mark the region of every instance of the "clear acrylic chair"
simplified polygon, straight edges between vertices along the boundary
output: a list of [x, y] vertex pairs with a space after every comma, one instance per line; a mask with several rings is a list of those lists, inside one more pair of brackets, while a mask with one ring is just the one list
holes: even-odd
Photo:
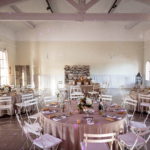
[[113, 143], [115, 140], [115, 135], [117, 134], [113, 133], [110, 133], [106, 134], [84, 134], [84, 138], [83, 142], [80, 143], [81, 147], [81, 150], [112, 150], [113, 148]]

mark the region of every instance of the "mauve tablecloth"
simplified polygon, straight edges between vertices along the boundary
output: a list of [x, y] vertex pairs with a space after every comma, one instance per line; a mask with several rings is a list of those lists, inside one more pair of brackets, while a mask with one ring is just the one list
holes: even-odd
[[[75, 107], [72, 107], [73, 114], [70, 116], [64, 119], [57, 121], [55, 121], [51, 119], [49, 119], [47, 115], [44, 115], [41, 111], [39, 120], [44, 130], [44, 133], [48, 133], [63, 140], [63, 141], [59, 147], [59, 150], [80, 150], [80, 143], [83, 139], [84, 132], [85, 133], [90, 133], [94, 134], [105, 133], [109, 133], [114, 132], [119, 133], [121, 129], [124, 132], [126, 129], [126, 114], [119, 114], [116, 112], [106, 112], [105, 114], [113, 115], [122, 117], [122, 119], [114, 121], [105, 120], [107, 119], [101, 115], [100, 115], [96, 110], [94, 114], [88, 116], [95, 118], [94, 119], [94, 124], [92, 125], [88, 125], [85, 118], [88, 115], [84, 114], [79, 114], [75, 111]], [[81, 124], [77, 124], [77, 120], [81, 120]], [[96, 108], [96, 105], [98, 104], [94, 104], [94, 108]]]

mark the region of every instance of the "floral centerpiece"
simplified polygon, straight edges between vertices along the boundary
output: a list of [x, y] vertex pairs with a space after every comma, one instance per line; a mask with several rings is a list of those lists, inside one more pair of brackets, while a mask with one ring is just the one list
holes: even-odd
[[78, 110], [81, 112], [79, 113], [84, 112], [84, 110], [86, 110], [90, 108], [92, 108], [92, 100], [88, 98], [85, 97], [80, 99], [80, 103], [78, 105]]
[[11, 92], [11, 86], [7, 85], [4, 85], [4, 86], [0, 88], [1, 93], [2, 92], [6, 92], [5, 93]]

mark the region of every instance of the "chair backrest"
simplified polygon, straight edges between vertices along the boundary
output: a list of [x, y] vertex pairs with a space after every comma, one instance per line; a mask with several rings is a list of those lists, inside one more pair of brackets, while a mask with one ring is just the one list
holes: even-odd
[[138, 101], [136, 100], [134, 100], [130, 98], [126, 98], [124, 102], [125, 107], [126, 105], [131, 106], [135, 107], [134, 108], [135, 111], [136, 109], [136, 108]]
[[45, 104], [51, 102], [56, 102], [57, 101], [57, 97], [55, 96], [45, 96], [43, 99]]
[[[39, 113], [38, 100], [39, 99], [35, 98], [33, 99], [24, 101], [24, 107], [26, 112], [27, 118], [28, 116], [28, 121], [31, 122], [29, 115], [30, 117], [30, 111], [28, 111], [28, 107], [35, 106], [32, 108], [36, 108], [36, 112], [34, 113]], [[35, 112], [35, 109], [34, 110]]]
[[138, 95], [139, 99], [139, 100], [143, 101], [141, 100], [149, 100], [150, 103], [150, 95], [140, 94]]
[[82, 92], [81, 87], [79, 86], [70, 86], [70, 94], [74, 92]]
[[0, 98], [0, 106], [5, 105], [6, 108], [7, 106], [6, 110], [7, 108], [8, 110], [8, 106], [11, 110], [12, 106], [12, 100], [11, 96], [5, 96], [7, 97], [3, 96], [1, 97]]
[[23, 132], [25, 135], [28, 141], [28, 138], [31, 142], [32, 144], [34, 139], [31, 137], [30, 133], [32, 133], [28, 131], [30, 130], [25, 124], [22, 128]]
[[84, 140], [86, 148], [87, 148], [87, 144], [90, 143], [110, 143], [111, 144], [110, 148], [111, 146], [111, 150], [112, 150], [113, 143], [115, 139], [115, 135], [117, 134], [114, 133], [110, 133], [106, 134], [84, 134]]
[[111, 102], [112, 100], [112, 95], [101, 95], [102, 102], [103, 101], [107, 101]]
[[23, 94], [22, 96], [21, 94], [22, 100], [23, 103], [24, 101], [33, 99], [33, 94]]
[[26, 107], [28, 106], [32, 106], [36, 105], [34, 106], [38, 105], [38, 99], [36, 98], [32, 99], [31, 99], [24, 101], [24, 103]]
[[[132, 115], [130, 119], [131, 121], [133, 119], [136, 109], [138, 101], [136, 100], [131, 99], [133, 98], [126, 98], [123, 104], [124, 108], [125, 108], [129, 110], [130, 109], [131, 110], [130, 106], [131, 108], [132, 106], [133, 112], [132, 110]], [[128, 107], [129, 108], [127, 108], [127, 107]]]
[[29, 122], [24, 121], [24, 123], [27, 130], [28, 128], [28, 132], [38, 136], [42, 135], [41, 134], [42, 127], [41, 129], [41, 126], [38, 130], [38, 128], [34, 128], [36, 127], [32, 124], [27, 123]]
[[132, 101], [132, 99], [129, 94], [125, 94], [127, 95], [122, 95], [122, 103], [121, 104], [124, 108], [125, 104], [125, 101], [131, 99]]
[[1, 96], [0, 98], [0, 102], [11, 102], [12, 100], [11, 96]]

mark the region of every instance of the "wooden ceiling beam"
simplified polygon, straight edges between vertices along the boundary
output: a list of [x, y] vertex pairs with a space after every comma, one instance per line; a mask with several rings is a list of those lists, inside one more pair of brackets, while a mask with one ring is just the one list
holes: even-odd
[[4, 7], [3, 6], [11, 4], [16, 2], [27, 1], [25, 0], [0, 0], [0, 7]]
[[141, 21], [137, 21], [133, 22], [127, 25], [125, 25], [125, 29], [129, 30], [133, 29], [133, 28], [141, 23]]
[[87, 11], [89, 9], [98, 2], [101, 0], [92, 0], [88, 2], [85, 6], [84, 10]]
[[73, 0], [66, 0], [66, 1], [79, 11], [80, 11], [81, 8], [80, 7], [78, 3], [77, 3]]
[[146, 5], [150, 5], [150, 0], [135, 0]]
[[74, 7], [81, 13], [84, 13], [90, 8], [98, 2], [101, 0], [91, 0], [87, 3], [86, 4], [86, 0], [80, 0], [79, 3], [77, 3], [73, 0], [65, 0], [72, 5]]
[[[31, 21], [27, 21], [23, 23], [27, 24], [26, 25], [32, 29], [33, 29], [37, 26]], [[18, 6], [12, 5], [9, 7], [17, 13], [22, 13], [22, 11], [17, 7]]]
[[0, 12], [0, 20], [10, 21], [14, 20], [15, 21], [19, 21], [33, 20], [37, 21], [44, 20], [67, 20], [84, 21], [150, 21], [150, 14], [134, 13], [135, 14], [129, 13], [123, 13], [105, 14], [92, 13], [80, 14], [75, 14], [55, 13], [51, 14], [49, 13], [22, 13], [24, 12], [16, 13], [6, 13], [2, 12], [1, 14]]

